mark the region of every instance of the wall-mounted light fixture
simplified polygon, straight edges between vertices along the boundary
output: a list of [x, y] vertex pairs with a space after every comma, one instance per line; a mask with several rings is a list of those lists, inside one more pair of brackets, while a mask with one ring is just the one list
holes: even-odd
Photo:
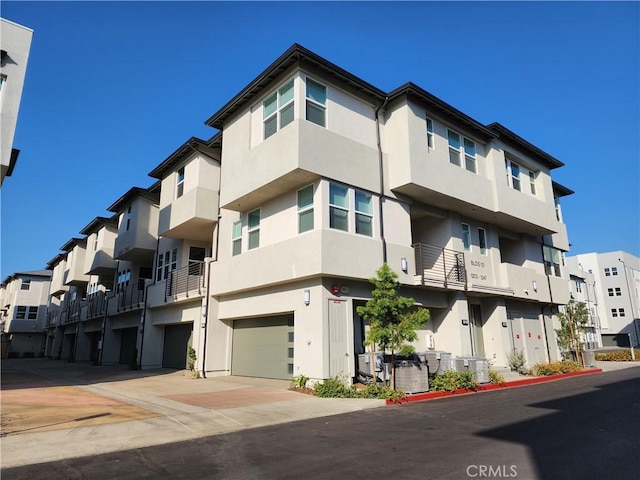
[[469, 320], [467, 319], [462, 319], [462, 325], [467, 326], [469, 325]]
[[502, 322], [502, 327], [507, 328], [507, 322], [505, 321]]
[[406, 273], [408, 272], [408, 266], [407, 259], [404, 257], [402, 257], [401, 260], [401, 270]]
[[534, 292], [537, 292], [538, 290], [537, 282], [538, 281], [534, 280], [532, 282], [532, 288]]
[[304, 304], [308, 306], [310, 303], [310, 291], [309, 289], [305, 289], [304, 292]]

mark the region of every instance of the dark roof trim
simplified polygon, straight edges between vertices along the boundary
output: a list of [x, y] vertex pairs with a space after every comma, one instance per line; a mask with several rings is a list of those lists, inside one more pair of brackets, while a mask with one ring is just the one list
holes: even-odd
[[46, 265], [47, 269], [47, 270], [51, 270], [64, 259], [64, 255], [60, 253], [55, 256], [55, 257], [48, 261]]
[[552, 181], [552, 185], [554, 196], [558, 197], [562, 197], [571, 195], [575, 193], [574, 191], [554, 181]]
[[18, 149], [12, 148], [10, 155], [9, 165], [7, 170], [5, 176], [11, 176], [15, 167], [17, 163], [20, 152], [20, 150]]
[[513, 146], [522, 150], [526, 153], [546, 164], [551, 169], [552, 169], [564, 166], [564, 163], [540, 149], [497, 122], [493, 122], [486, 127], [495, 132], [499, 135], [500, 139]]
[[490, 130], [482, 124], [464, 113], [411, 82], [409, 82], [388, 93], [389, 101], [403, 96], [412, 97], [427, 105], [428, 111], [432, 111], [455, 123], [460, 124], [470, 131], [474, 133], [477, 137], [486, 141], [499, 136]]
[[263, 92], [280, 74], [296, 64], [307, 64], [324, 72], [341, 82], [371, 98], [375, 102], [381, 103], [385, 98], [386, 94], [381, 90], [296, 43], [295, 43], [224, 106], [205, 121], [206, 125], [222, 130], [225, 121], [232, 115]]
[[159, 203], [159, 189], [153, 192], [152, 193], [153, 184], [150, 188], [133, 187], [107, 208], [107, 211], [117, 214], [137, 197], [143, 197], [155, 203]]
[[86, 238], [73, 238], [68, 241], [62, 246], [59, 249], [65, 252], [68, 252], [73, 249], [73, 247], [77, 245], [81, 246], [86, 245]]
[[112, 217], [111, 218], [103, 217], [96, 217], [86, 226], [79, 232], [84, 235], [88, 235], [96, 231], [100, 228], [104, 226], [117, 226], [117, 220]]
[[210, 149], [209, 142], [196, 137], [191, 137], [176, 150], [165, 160], [147, 175], [161, 180], [165, 176], [166, 172], [172, 170], [176, 164], [183, 160], [187, 156], [195, 151], [197, 151], [209, 155], [216, 153], [212, 151], [206, 152]]
[[37, 277], [52, 278], [52, 270], [38, 270], [36, 271], [16, 272], [6, 277], [1, 284], [1, 285], [5, 286], [14, 279], [22, 277]]

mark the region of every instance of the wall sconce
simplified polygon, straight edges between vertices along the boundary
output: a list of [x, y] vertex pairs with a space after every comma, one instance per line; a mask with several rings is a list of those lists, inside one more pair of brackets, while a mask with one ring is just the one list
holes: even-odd
[[469, 325], [469, 320], [467, 319], [462, 319], [462, 325], [467, 326]]
[[505, 321], [502, 322], [502, 327], [505, 328], [507, 328], [507, 322]]
[[306, 289], [304, 291], [304, 304], [308, 306], [310, 303], [310, 290]]
[[532, 287], [534, 292], [537, 292], [538, 290], [537, 286], [537, 282], [538, 281], [534, 280], [532, 282]]
[[401, 260], [401, 270], [406, 273], [408, 272], [408, 266], [407, 259], [404, 257], [402, 257]]

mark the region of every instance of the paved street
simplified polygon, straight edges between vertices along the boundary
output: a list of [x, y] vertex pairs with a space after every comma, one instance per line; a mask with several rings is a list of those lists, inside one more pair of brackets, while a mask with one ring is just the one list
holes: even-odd
[[344, 478], [439, 479], [497, 478], [580, 480], [611, 478], [619, 480], [640, 478], [640, 443], [638, 439], [640, 366], [523, 387], [367, 410], [209, 436], [186, 441], [39, 464], [3, 469], [2, 480], [23, 479], [187, 479], [340, 479]]

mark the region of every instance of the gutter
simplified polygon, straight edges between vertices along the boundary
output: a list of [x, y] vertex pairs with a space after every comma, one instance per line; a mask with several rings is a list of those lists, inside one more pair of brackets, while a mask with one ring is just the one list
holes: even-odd
[[379, 118], [379, 111], [388, 104], [389, 97], [386, 95], [384, 102], [375, 109], [375, 113], [376, 135], [379, 158], [380, 195], [379, 201], [380, 235], [382, 243], [382, 247], [383, 263], [387, 263], [388, 258], [387, 247], [384, 230], [384, 216], [383, 207], [385, 191], [384, 190], [384, 179], [383, 156], [381, 145], [380, 125]]

